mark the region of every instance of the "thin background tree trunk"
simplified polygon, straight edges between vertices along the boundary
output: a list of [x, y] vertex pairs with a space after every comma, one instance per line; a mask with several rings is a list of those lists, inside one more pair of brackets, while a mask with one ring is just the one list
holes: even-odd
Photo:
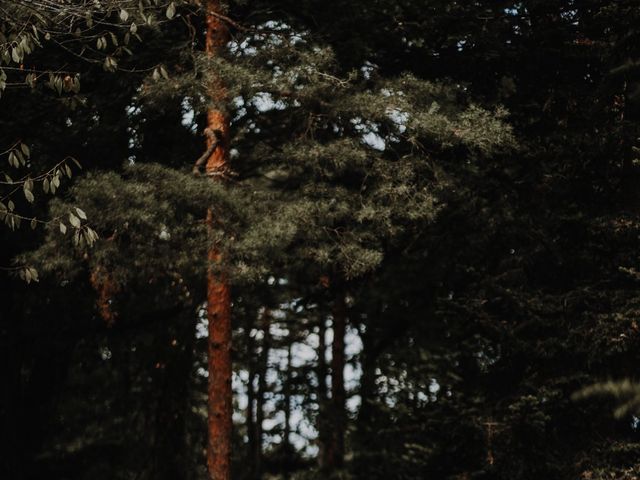
[[345, 412], [345, 404], [346, 398], [344, 382], [345, 354], [345, 341], [347, 314], [344, 290], [337, 285], [333, 308], [333, 331], [331, 373], [331, 400], [330, 405], [331, 433], [329, 445], [327, 449], [327, 461], [326, 468], [330, 471], [341, 468], [344, 462], [344, 442], [346, 417]]
[[255, 344], [255, 340], [251, 335], [253, 323], [246, 325], [245, 340], [247, 347], [247, 355], [246, 359], [248, 372], [247, 391], [246, 425], [247, 435], [247, 457], [249, 461], [247, 477], [253, 480], [256, 476], [256, 465], [254, 461], [256, 456], [257, 442], [257, 430], [255, 418], [256, 391], [254, 387], [254, 381], [257, 377], [255, 356], [256, 352]]
[[264, 409], [265, 396], [267, 388], [266, 376], [269, 366], [269, 353], [271, 346], [270, 326], [271, 320], [271, 313], [269, 309], [265, 307], [262, 318], [262, 326], [263, 336], [259, 359], [258, 388], [256, 399], [256, 447], [254, 461], [254, 470], [256, 479], [262, 479], [263, 449], [263, 435]]
[[284, 400], [284, 421], [283, 436], [284, 468], [283, 477], [286, 480], [290, 480], [290, 470], [291, 469], [290, 462], [293, 449], [291, 442], [291, 394], [292, 372], [292, 346], [290, 342], [287, 351], [287, 365], [283, 388]]
[[327, 449], [329, 441], [328, 437], [330, 433], [326, 417], [328, 396], [327, 391], [327, 375], [328, 377], [326, 358], [326, 318], [321, 314], [319, 325], [318, 337], [319, 339], [317, 356], [318, 356], [316, 372], [318, 381], [318, 414], [317, 418], [318, 438], [318, 445], [319, 449], [318, 456], [320, 467], [325, 469], [327, 465]]

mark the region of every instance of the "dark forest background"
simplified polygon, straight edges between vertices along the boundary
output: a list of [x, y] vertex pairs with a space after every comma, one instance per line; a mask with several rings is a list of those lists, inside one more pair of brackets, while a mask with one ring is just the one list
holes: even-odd
[[[440, 1], [436, 0], [235, 0], [222, 4], [231, 39], [219, 57], [204, 56], [204, 14], [196, 1], [0, 1], [0, 240], [0, 477], [4, 479], [204, 479], [207, 411], [206, 300], [207, 245], [220, 247], [233, 292], [234, 479], [635, 479], [640, 477], [640, 396], [635, 383], [640, 355], [640, 123], [640, 2], [631, 0]], [[216, 183], [191, 171], [205, 147], [206, 112], [213, 107], [227, 113], [231, 123], [231, 169]], [[208, 98], [205, 84], [212, 75], [224, 84], [226, 100]], [[208, 207], [216, 213], [217, 229], [212, 237], [203, 221]]]

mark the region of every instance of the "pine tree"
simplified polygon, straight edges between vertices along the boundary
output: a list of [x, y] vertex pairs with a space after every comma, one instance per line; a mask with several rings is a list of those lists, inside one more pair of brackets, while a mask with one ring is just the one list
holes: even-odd
[[[638, 356], [636, 168], [636, 7], [635, 2], [435, 2], [402, 1], [337, 2], [337, 11], [316, 0], [233, 3], [215, 20], [234, 30], [225, 46], [206, 54], [206, 14], [183, 4], [163, 4], [156, 29], [138, 26], [145, 48], [119, 58], [114, 73], [57, 49], [46, 64], [81, 71], [81, 92], [8, 88], [0, 101], [3, 112], [21, 112], [0, 120], [8, 145], [28, 132], [33, 172], [71, 154], [80, 159], [85, 172], [63, 182], [58, 198], [16, 202], [15, 210], [57, 220], [41, 230], [2, 232], [2, 265], [34, 265], [40, 270], [39, 283], [25, 285], [3, 276], [0, 282], [9, 299], [0, 303], [1, 370], [8, 383], [0, 401], [0, 415], [16, 439], [0, 455], [8, 478], [72, 477], [83, 478], [206, 478], [208, 340], [202, 331], [208, 293], [202, 278], [233, 289], [234, 371], [242, 382], [234, 403], [240, 405], [248, 385], [254, 397], [226, 441], [234, 476], [394, 478], [631, 479], [638, 475], [637, 388], [631, 380], [587, 388], [586, 393], [615, 393], [624, 401], [615, 419], [613, 401], [573, 395], [607, 377], [634, 379]], [[193, 161], [202, 154], [200, 133], [211, 132], [205, 163], [215, 140], [209, 112], [222, 112], [229, 120], [228, 137], [216, 152], [237, 171], [206, 168], [218, 182], [192, 174]], [[91, 287], [91, 272], [103, 271], [119, 286], [101, 299], [119, 319], [107, 330]], [[343, 328], [362, 339], [362, 351], [349, 356], [341, 342]], [[325, 361], [327, 329], [334, 328], [331, 369]], [[295, 357], [302, 345], [317, 350], [317, 359]], [[44, 50], [37, 49], [25, 58], [44, 62]], [[300, 419], [320, 432], [306, 432], [295, 422]], [[342, 372], [359, 372], [346, 384]], [[320, 444], [319, 459], [307, 456]], [[23, 73], [6, 70], [13, 80]]]
[[[227, 480], [231, 478], [232, 391], [231, 386], [232, 365], [231, 354], [231, 343], [232, 339], [230, 287], [226, 278], [215, 270], [220, 263], [220, 253], [211, 235], [208, 253], [209, 268], [207, 279], [207, 316], [209, 332], [208, 347], [208, 436], [207, 459], [209, 477], [213, 480]], [[229, 121], [222, 111], [213, 107], [207, 113], [207, 121], [208, 149], [216, 142], [215, 149], [206, 162], [205, 173], [209, 176], [221, 175], [228, 168], [229, 152]], [[228, 26], [218, 17], [222, 12], [220, 3], [216, 0], [206, 0], [205, 11], [207, 28], [205, 45], [207, 55], [214, 58], [228, 41]], [[213, 79], [208, 89], [213, 102], [221, 103], [225, 96], [224, 88], [219, 79]], [[217, 227], [213, 206], [207, 210], [207, 225], [210, 232]]]

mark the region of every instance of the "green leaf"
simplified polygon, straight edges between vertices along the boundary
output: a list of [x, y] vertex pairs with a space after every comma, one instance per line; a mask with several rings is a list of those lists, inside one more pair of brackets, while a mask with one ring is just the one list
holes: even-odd
[[171, 2], [168, 7], [166, 12], [166, 16], [168, 19], [172, 19], [175, 15], [176, 11], [176, 8], [174, 2]]
[[30, 150], [27, 144], [21, 143], [20, 146], [22, 152], [26, 158], [29, 158], [30, 156]]
[[86, 241], [89, 246], [93, 245], [95, 242], [99, 237], [97, 233], [92, 229], [90, 227], [86, 227], [85, 238]]
[[67, 229], [66, 225], [62, 222], [60, 222], [59, 227], [61, 233], [64, 234], [66, 233]]
[[25, 165], [26, 163], [26, 162], [22, 153], [20, 150], [16, 149], [15, 151], [14, 149], [15, 156], [18, 160], [19, 164]]
[[24, 190], [24, 194], [26, 199], [29, 203], [33, 203], [34, 199], [34, 197], [33, 193], [29, 190], [25, 188]]
[[107, 56], [104, 61], [103, 65], [105, 70], [108, 71], [115, 71], [117, 68], [117, 62], [114, 57], [108, 56]]
[[30, 273], [33, 280], [33, 281], [37, 282], [39, 281], [38, 272], [35, 268], [31, 267], [28, 268], [28, 269]]
[[129, 17], [129, 16], [128, 12], [124, 9], [121, 9], [119, 14], [120, 18], [123, 22], [126, 22]]
[[77, 207], [76, 206], [75, 210], [79, 218], [86, 220], [87, 218], [86, 213], [81, 209]]
[[69, 213], [69, 214], [68, 218], [70, 223], [73, 227], [78, 228], [81, 226], [81, 222], [79, 218], [72, 213]]
[[19, 161], [14, 151], [12, 151], [9, 153], [8, 160], [9, 164], [14, 167], [17, 168], [19, 167]]
[[20, 63], [22, 58], [21, 56], [21, 52], [19, 50], [19, 46], [17, 47], [12, 48], [11, 53], [12, 60], [16, 63]]
[[22, 269], [21, 269], [19, 273], [20, 278], [24, 280], [27, 284], [33, 281], [38, 282], [39, 280], [38, 276], [38, 272], [35, 268], [31, 267], [26, 267]]

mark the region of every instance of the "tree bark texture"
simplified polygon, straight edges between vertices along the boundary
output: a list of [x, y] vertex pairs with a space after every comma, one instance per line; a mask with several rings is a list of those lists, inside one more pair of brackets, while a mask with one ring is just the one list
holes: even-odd
[[269, 367], [269, 354], [271, 346], [270, 323], [271, 325], [271, 311], [266, 307], [262, 316], [262, 326], [263, 336], [259, 359], [258, 388], [256, 399], [256, 446], [254, 462], [255, 479], [262, 479], [263, 457], [263, 425], [265, 414], [264, 406], [267, 387], [267, 383], [266, 378]]
[[[229, 480], [231, 476], [232, 395], [231, 378], [232, 374], [231, 353], [231, 301], [228, 281], [223, 274], [218, 273], [216, 266], [221, 263], [221, 254], [211, 238], [208, 254], [209, 265], [207, 283], [208, 351], [208, 430], [207, 463], [210, 480]], [[206, 163], [205, 169], [208, 174], [224, 169], [228, 161], [229, 122], [224, 112], [218, 109], [210, 108], [207, 115], [207, 127], [210, 131], [219, 132], [221, 139]], [[216, 14], [223, 12], [219, 0], [206, 0], [206, 54], [214, 58], [226, 44], [229, 37], [227, 26]], [[211, 82], [209, 88], [211, 100], [215, 103], [223, 103], [226, 93], [220, 81], [214, 78]], [[215, 229], [216, 222], [213, 210], [209, 208], [207, 215], [207, 223], [210, 233]], [[213, 135], [207, 135], [208, 148], [215, 139]]]
[[319, 339], [317, 356], [318, 356], [316, 373], [318, 381], [318, 389], [317, 393], [318, 399], [318, 414], [317, 418], [318, 440], [318, 445], [319, 449], [318, 456], [320, 467], [324, 469], [328, 463], [327, 454], [327, 449], [329, 442], [330, 429], [326, 418], [328, 397], [327, 386], [328, 369], [326, 359], [326, 319], [322, 315], [319, 324], [319, 328], [318, 335]]
[[344, 462], [344, 447], [345, 425], [346, 418], [345, 411], [346, 396], [344, 382], [345, 354], [345, 340], [347, 316], [347, 311], [344, 292], [339, 287], [335, 295], [332, 314], [333, 318], [333, 331], [331, 373], [331, 400], [330, 404], [331, 434], [326, 454], [326, 469], [330, 471], [341, 468]]

